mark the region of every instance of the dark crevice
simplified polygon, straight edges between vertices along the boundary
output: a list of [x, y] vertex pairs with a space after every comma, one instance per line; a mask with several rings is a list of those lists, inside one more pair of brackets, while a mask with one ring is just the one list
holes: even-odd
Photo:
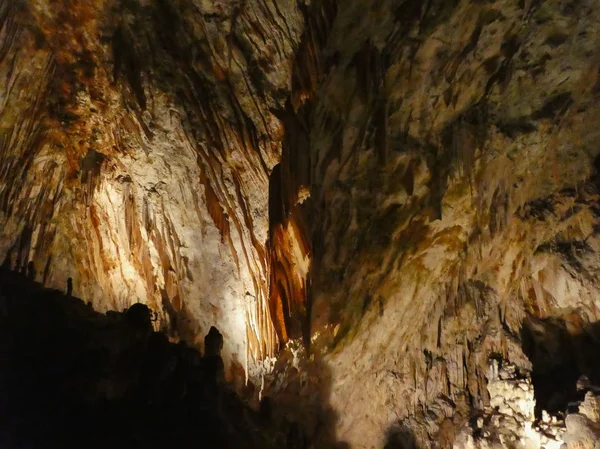
[[600, 380], [600, 361], [597, 356], [600, 349], [600, 322], [582, 325], [577, 316], [569, 316], [565, 318], [553, 318], [541, 319], [530, 317], [526, 319], [521, 330], [523, 349], [533, 366], [532, 379], [536, 402], [535, 415], [540, 418], [543, 410], [555, 415], [573, 411], [577, 412], [577, 405], [583, 398], [584, 392], [578, 390], [578, 384], [585, 383], [597, 384]]
[[562, 115], [574, 101], [570, 92], [566, 92], [554, 96], [548, 99], [540, 109], [532, 114], [532, 118], [535, 120], [548, 119], [553, 119]]

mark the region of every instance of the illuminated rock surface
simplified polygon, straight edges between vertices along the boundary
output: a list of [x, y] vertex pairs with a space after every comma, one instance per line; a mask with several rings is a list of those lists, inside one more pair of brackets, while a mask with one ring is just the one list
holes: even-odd
[[[13, 264], [35, 260], [39, 281], [60, 288], [73, 276], [76, 293], [99, 310], [122, 309], [140, 300], [156, 311], [172, 335], [201, 346], [201, 338], [213, 324], [223, 332], [226, 372], [245, 372], [257, 382], [271, 368], [277, 349], [287, 344], [264, 388], [282, 413], [295, 416], [311, 439], [345, 442], [353, 448], [393, 447], [413, 438], [421, 448], [452, 448], [462, 431], [493, 406], [490, 357], [529, 376], [538, 408], [558, 417], [566, 412], [581, 374], [599, 384], [600, 366], [593, 355], [598, 346], [600, 250], [598, 154], [600, 5], [596, 0], [399, 1], [216, 1], [106, 0], [88, 5], [44, 0], [0, 1], [0, 258], [10, 252]], [[521, 437], [538, 423], [527, 411], [510, 431]], [[586, 425], [577, 414], [566, 418], [567, 431]], [[298, 347], [309, 342], [312, 359]]]
[[148, 304], [183, 337], [192, 340], [214, 324], [225, 332], [227, 360], [245, 364], [248, 352], [251, 361], [271, 355], [278, 345], [268, 311], [268, 178], [272, 167], [279, 161], [282, 127], [270, 110], [281, 108], [288, 92], [293, 55], [302, 30], [302, 15], [294, 1], [261, 3], [245, 6], [234, 2], [106, 1], [89, 3], [36, 1], [14, 2], [7, 0], [0, 3], [1, 43], [1, 165], [0, 186], [2, 231], [0, 254], [12, 250], [13, 264], [35, 260], [41, 278], [49, 286], [61, 286], [72, 276], [80, 296], [101, 310], [121, 309], [138, 300]]

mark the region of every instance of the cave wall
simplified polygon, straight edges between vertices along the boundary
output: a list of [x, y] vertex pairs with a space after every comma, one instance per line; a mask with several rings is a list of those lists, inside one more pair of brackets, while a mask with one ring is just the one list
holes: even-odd
[[150, 305], [174, 334], [192, 341], [199, 340], [212, 324], [225, 333], [225, 358], [243, 364], [272, 356], [279, 343], [268, 311], [269, 258], [266, 247], [268, 235], [268, 186], [270, 171], [280, 158], [283, 127], [272, 111], [280, 109], [288, 93], [294, 52], [303, 29], [303, 16], [296, 2], [117, 1], [110, 0], [92, 3], [3, 0], [0, 5], [0, 258], [9, 257], [14, 267], [34, 260], [40, 283], [63, 289], [69, 276], [74, 279], [75, 293], [101, 310], [122, 309], [139, 300]]
[[533, 368], [521, 345], [523, 320], [555, 318], [579, 332], [598, 319], [598, 190], [597, 155], [599, 7], [597, 0], [396, 1], [217, 1], [107, 0], [88, 5], [62, 0], [63, 9], [44, 0], [0, 1], [0, 243], [0, 258], [9, 255], [14, 266], [35, 260], [39, 281], [60, 288], [73, 276], [77, 294], [100, 310], [121, 309], [140, 299], [159, 312], [163, 323], [188, 341], [196, 340], [213, 324], [225, 334], [225, 362], [245, 364], [256, 375], [281, 346], [301, 339], [326, 365], [330, 393], [323, 395], [336, 415], [329, 429], [353, 447], [382, 447], [410, 431], [422, 447], [452, 447], [455, 430], [490, 403], [487, 386], [489, 356], [500, 358], [525, 371]]
[[489, 356], [501, 357], [527, 372], [532, 367], [522, 348], [520, 332], [525, 317], [558, 317], [572, 323], [592, 323], [598, 319], [598, 176], [594, 163], [597, 156], [599, 44], [597, 1], [470, 1], [434, 2], [343, 2], [322, 51], [325, 64], [308, 119], [311, 163], [310, 221], [312, 225], [311, 320], [313, 349], [322, 350], [332, 371], [331, 407], [338, 411], [337, 437], [355, 447], [395, 447], [408, 427], [422, 447], [452, 447], [455, 430], [490, 403], [486, 388]]

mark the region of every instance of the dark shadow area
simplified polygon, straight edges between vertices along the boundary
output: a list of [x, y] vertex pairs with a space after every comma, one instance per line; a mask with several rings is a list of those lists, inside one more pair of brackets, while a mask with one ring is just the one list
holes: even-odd
[[69, 295], [60, 291], [45, 289], [25, 274], [11, 271], [5, 266], [0, 269], [0, 447], [4, 449], [133, 448], [273, 448], [274, 436], [261, 422], [258, 414], [243, 402], [223, 381], [223, 364], [220, 354], [224, 337], [213, 327], [204, 341], [208, 350], [205, 356], [183, 343], [172, 344], [163, 333], [153, 332], [149, 308], [139, 303], [122, 312], [98, 313], [79, 299], [71, 296], [72, 284], [67, 287]]
[[336, 433], [336, 426], [339, 416], [330, 404], [332, 381], [332, 374], [330, 369], [317, 352], [313, 353], [308, 352], [309, 356], [300, 356], [299, 361], [292, 363], [293, 355], [291, 351], [283, 351], [280, 355], [275, 366], [273, 384], [265, 386], [266, 396], [261, 403], [261, 409], [267, 411], [262, 416], [269, 415], [268, 423], [279, 435], [278, 447], [285, 447], [291, 449], [346, 449], [350, 446], [346, 443], [338, 440]]
[[383, 449], [420, 449], [420, 447], [417, 443], [416, 438], [412, 430], [405, 426], [401, 426], [399, 427], [394, 427], [389, 429], [387, 433], [386, 439], [386, 443]]
[[600, 384], [600, 359], [598, 355], [600, 351], [600, 322], [587, 324], [574, 315], [564, 318], [555, 318], [539, 319], [529, 316], [524, 322], [521, 331], [523, 350], [533, 365], [532, 378], [535, 394], [536, 404], [535, 415], [540, 418], [543, 410], [553, 414], [575, 411], [589, 386]]

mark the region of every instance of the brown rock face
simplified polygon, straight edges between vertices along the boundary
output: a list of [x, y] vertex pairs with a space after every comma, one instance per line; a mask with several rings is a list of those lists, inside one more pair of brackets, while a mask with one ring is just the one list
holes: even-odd
[[44, 283], [61, 288], [73, 276], [76, 293], [102, 310], [121, 309], [138, 300], [148, 303], [179, 336], [192, 340], [214, 324], [225, 333], [226, 356], [243, 363], [259, 361], [277, 350], [277, 337], [268, 311], [269, 257], [267, 251], [269, 174], [279, 159], [283, 127], [271, 111], [281, 109], [289, 88], [293, 58], [303, 26], [303, 17], [295, 2], [153, 2], [106, 1], [93, 3], [29, 1], [0, 3], [2, 99], [0, 113], [0, 148], [1, 257], [9, 253], [13, 264], [22, 265], [33, 259]]
[[313, 242], [311, 323], [316, 345], [325, 344], [333, 378], [331, 404], [339, 411], [338, 436], [355, 447], [382, 447], [385, 443], [400, 444], [408, 427], [423, 447], [448, 447], [453, 443], [444, 434], [447, 420], [459, 424], [490, 403], [486, 388], [488, 358], [495, 354], [516, 364], [524, 370], [532, 369], [521, 348], [521, 326], [526, 316], [588, 323], [598, 320], [598, 175], [593, 163], [597, 156], [598, 60], [595, 48], [599, 41], [596, 2], [378, 2], [369, 6], [357, 1], [340, 6], [324, 51], [328, 66], [310, 111], [311, 191]]
[[[9, 253], [13, 265], [35, 261], [39, 281], [61, 288], [73, 276], [75, 293], [101, 310], [120, 309], [140, 300], [159, 313], [163, 325], [193, 343], [214, 324], [223, 334], [225, 364], [241, 363], [252, 377], [260, 375], [283, 344], [301, 338], [331, 371], [331, 405], [337, 414], [336, 437], [355, 447], [382, 447], [413, 438], [423, 447], [453, 447], [456, 429], [489, 405], [489, 357], [499, 358], [522, 372], [533, 370], [532, 387], [545, 372], [525, 342], [545, 348], [550, 336], [536, 320], [552, 320], [567, 334], [596, 338], [591, 324], [598, 320], [600, 181], [598, 155], [600, 4], [595, 0], [398, 1], [270, 0], [221, 1], [107, 0], [86, 5], [65, 0], [0, 1], [0, 258]], [[590, 376], [598, 371], [589, 361], [575, 361], [576, 373]]]

